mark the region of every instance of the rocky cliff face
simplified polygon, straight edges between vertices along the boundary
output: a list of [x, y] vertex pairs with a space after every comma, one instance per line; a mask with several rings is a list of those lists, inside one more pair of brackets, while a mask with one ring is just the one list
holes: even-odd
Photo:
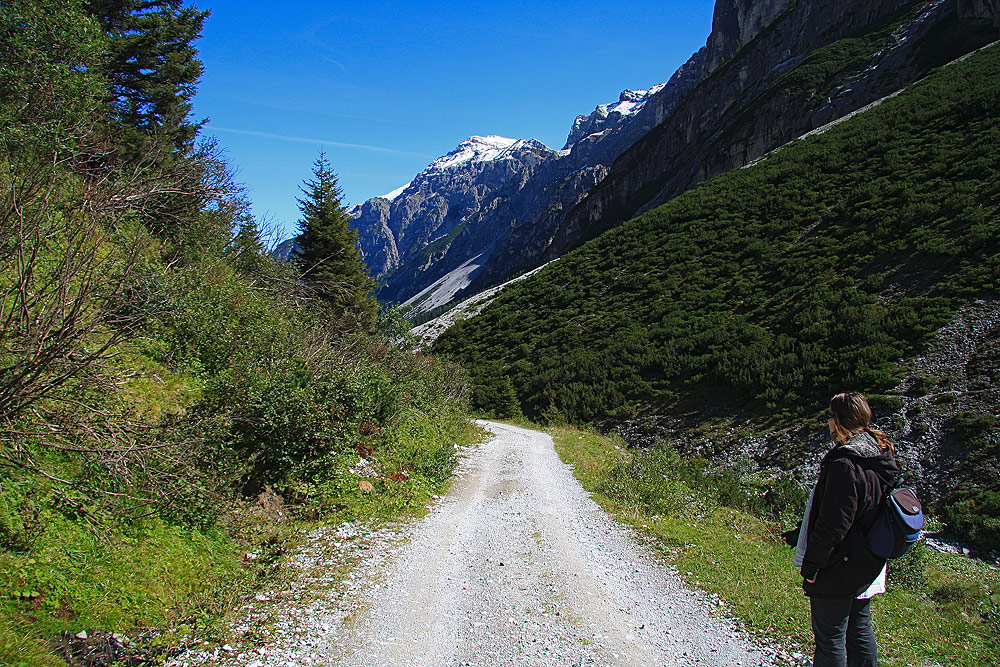
[[927, 3], [887, 0], [717, 0], [712, 33], [704, 46], [664, 84], [645, 91], [624, 91], [617, 103], [599, 106], [589, 115], [576, 117], [563, 151], [554, 151], [536, 142], [506, 140], [504, 158], [458, 160], [471, 149], [465, 144], [430, 167], [399, 192], [366, 202], [354, 212], [366, 261], [384, 284], [378, 295], [385, 301], [403, 302], [475, 257], [476, 270], [466, 274], [465, 295], [490, 287], [555, 258], [600, 233], [720, 173], [746, 165], [795, 138], [853, 112], [907, 85], [934, 68], [997, 38], [997, 0], [931, 0]]
[[713, 29], [707, 41], [703, 69], [706, 74], [712, 72], [744, 45], [749, 43], [763, 30], [769, 26], [792, 4], [791, 0], [771, 0], [763, 2], [756, 0], [717, 0], [713, 16]]
[[[518, 239], [519, 247], [542, 251], [531, 258], [512, 244], [493, 256], [493, 264], [526, 269], [559, 256], [588, 239], [724, 171], [741, 167], [803, 134], [876, 101], [926, 74], [930, 69], [992, 41], [997, 35], [988, 18], [962, 18], [954, 0], [932, 0], [928, 3], [907, 3], [896, 0], [814, 0], [763, 2], [719, 0], [712, 34], [702, 54], [701, 81], [661, 122], [618, 157], [603, 180], [553, 227], [535, 227]], [[485, 286], [487, 278], [497, 279], [486, 266], [472, 289]]]
[[990, 20], [994, 28], [1000, 28], [1000, 0], [958, 0], [957, 5], [958, 15], [964, 18], [973, 18]]

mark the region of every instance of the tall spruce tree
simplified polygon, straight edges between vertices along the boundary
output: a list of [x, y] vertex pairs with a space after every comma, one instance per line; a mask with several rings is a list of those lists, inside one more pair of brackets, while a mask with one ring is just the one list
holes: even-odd
[[[147, 137], [162, 139], [171, 150], [186, 154], [191, 151], [200, 125], [189, 120], [194, 95], [203, 70], [194, 42], [200, 37], [208, 11], [199, 11], [193, 6], [183, 7], [183, 0], [85, 0], [85, 9], [98, 20], [108, 37], [108, 52], [104, 74], [108, 80], [111, 112], [115, 120]], [[144, 151], [147, 140], [133, 140], [135, 150]]]
[[368, 273], [358, 247], [358, 234], [349, 226], [350, 218], [342, 201], [343, 196], [336, 175], [322, 152], [314, 164], [312, 179], [308, 180], [302, 190], [304, 197], [298, 200], [302, 216], [298, 223], [299, 234], [294, 258], [304, 281], [313, 287], [336, 311], [354, 314], [364, 327], [373, 325], [377, 312], [377, 301], [370, 295], [375, 283]]
[[106, 114], [112, 122], [118, 158], [134, 165], [142, 177], [161, 180], [165, 184], [144, 202], [145, 224], [157, 235], [177, 242], [182, 246], [216, 244], [221, 239], [205, 237], [213, 230], [202, 219], [202, 214], [220, 195], [216, 176], [219, 160], [212, 144], [195, 145], [202, 122], [191, 121], [192, 103], [203, 69], [195, 43], [200, 37], [209, 11], [200, 11], [188, 0], [76, 0], [99, 23], [105, 34], [106, 54], [100, 72], [106, 80]]

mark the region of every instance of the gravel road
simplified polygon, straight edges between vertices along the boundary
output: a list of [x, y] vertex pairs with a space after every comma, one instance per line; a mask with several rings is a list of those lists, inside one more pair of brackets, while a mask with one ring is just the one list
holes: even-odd
[[[222, 664], [256, 667], [312, 665], [458, 667], [550, 666], [787, 665], [793, 660], [781, 650], [763, 646], [735, 627], [711, 595], [689, 588], [630, 532], [596, 505], [557, 456], [549, 435], [493, 422], [480, 422], [494, 437], [466, 452], [451, 490], [419, 521], [362, 532], [349, 525], [316, 531], [293, 559], [301, 574], [287, 590], [258, 597], [234, 631], [232, 645], [180, 656], [173, 665]], [[340, 574], [346, 562], [356, 562], [347, 575]]]

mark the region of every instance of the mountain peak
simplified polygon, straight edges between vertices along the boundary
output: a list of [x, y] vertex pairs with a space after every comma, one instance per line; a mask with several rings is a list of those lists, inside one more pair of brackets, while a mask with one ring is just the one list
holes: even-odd
[[[510, 156], [519, 148], [531, 148], [545, 150], [545, 146], [534, 140], [512, 139], [496, 135], [489, 135], [485, 136], [473, 135], [459, 144], [456, 148], [445, 155], [434, 160], [420, 173], [425, 174], [440, 173], [467, 164], [494, 161]], [[414, 183], [412, 181], [378, 198], [392, 202], [402, 194]]]
[[575, 143], [588, 136], [606, 131], [615, 128], [623, 119], [636, 115], [649, 99], [653, 95], [663, 88], [667, 84], [660, 84], [648, 90], [633, 90], [627, 89], [621, 92], [618, 102], [598, 105], [589, 116], [580, 115], [576, 119], [565, 144], [564, 150], [572, 147]]
[[445, 155], [435, 160], [428, 166], [427, 171], [439, 171], [470, 162], [484, 162], [501, 158], [510, 149], [522, 141], [494, 135], [482, 136], [474, 135], [459, 144], [457, 148]]

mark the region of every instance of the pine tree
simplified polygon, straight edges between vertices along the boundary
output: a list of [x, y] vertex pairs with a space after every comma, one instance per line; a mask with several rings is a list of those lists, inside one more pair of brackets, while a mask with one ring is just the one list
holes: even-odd
[[[84, 7], [97, 19], [108, 36], [108, 54], [104, 73], [108, 81], [112, 116], [126, 128], [131, 128], [146, 136], [164, 140], [170, 149], [186, 154], [191, 151], [199, 126], [189, 120], [193, 97], [203, 71], [194, 42], [201, 36], [204, 21], [210, 12], [183, 6], [182, 0], [87, 0]], [[142, 151], [144, 142], [136, 139], [134, 149]]]
[[354, 313], [365, 327], [373, 325], [378, 305], [370, 293], [375, 283], [368, 273], [359, 250], [357, 232], [349, 227], [350, 218], [342, 201], [342, 194], [337, 177], [322, 152], [313, 167], [313, 179], [307, 181], [302, 189], [305, 198], [297, 199], [303, 216], [298, 223], [299, 234], [294, 259], [301, 273], [303, 281], [312, 286], [337, 311]]

